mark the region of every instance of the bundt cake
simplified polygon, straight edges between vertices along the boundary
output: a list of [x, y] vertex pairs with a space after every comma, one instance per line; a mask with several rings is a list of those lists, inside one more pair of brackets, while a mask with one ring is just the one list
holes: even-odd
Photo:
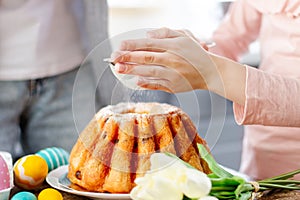
[[196, 143], [200, 143], [206, 145], [206, 142], [200, 138], [195, 127], [187, 114], [177, 107], [166, 104], [156, 103], [119, 103], [119, 104], [102, 108], [94, 117], [80, 135], [78, 140], [71, 152], [70, 156], [68, 177], [72, 183], [88, 191], [118, 193], [129, 193], [134, 186], [134, 181], [136, 177], [143, 176], [146, 171], [150, 168], [150, 155], [155, 152], [169, 152], [176, 155], [196, 168], [206, 173], [210, 172], [206, 162], [200, 158]]

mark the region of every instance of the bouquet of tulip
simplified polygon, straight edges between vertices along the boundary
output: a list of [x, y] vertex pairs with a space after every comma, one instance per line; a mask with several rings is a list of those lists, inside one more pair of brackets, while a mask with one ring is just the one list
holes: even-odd
[[300, 181], [290, 179], [295, 175], [300, 173], [300, 169], [298, 170], [263, 180], [255, 182], [248, 181], [241, 177], [233, 175], [220, 166], [202, 144], [197, 145], [201, 156], [207, 163], [212, 172], [213, 173], [207, 175], [191, 166], [172, 154], [168, 153], [156, 153], [151, 156], [150, 160], [151, 164], [151, 168], [148, 173], [144, 176], [136, 179], [136, 186], [130, 193], [132, 199], [137, 200], [154, 200], [158, 199], [171, 200], [209, 200], [224, 199], [249, 200], [253, 194], [267, 190], [278, 189], [300, 190]]
[[278, 176], [255, 182], [251, 181], [247, 181], [240, 177], [234, 176], [222, 168], [217, 163], [203, 145], [198, 144], [198, 148], [200, 153], [203, 157], [203, 158], [208, 164], [212, 172], [212, 173], [207, 176], [211, 179], [212, 187], [210, 193], [210, 195], [217, 197], [219, 199], [228, 199], [245, 200], [249, 200], [253, 193], [263, 192], [263, 191], [275, 189], [279, 189], [300, 190], [300, 181], [290, 179], [295, 175], [300, 173], [300, 169], [284, 174]]

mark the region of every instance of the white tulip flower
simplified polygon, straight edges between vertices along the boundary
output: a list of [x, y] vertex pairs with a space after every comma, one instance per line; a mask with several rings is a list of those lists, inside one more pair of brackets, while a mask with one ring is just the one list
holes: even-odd
[[201, 200], [216, 200], [216, 198], [208, 196], [212, 186], [210, 180], [205, 173], [193, 168], [189, 167], [183, 163], [183, 161], [165, 154], [163, 153], [154, 153], [150, 159], [151, 165], [151, 169], [142, 177], [136, 179], [135, 181], [136, 185], [133, 189], [130, 194], [131, 198], [135, 200], [155, 200], [159, 199], [170, 200], [182, 200], [184, 195], [189, 198]]
[[208, 195], [211, 189], [212, 185], [210, 180], [205, 173], [202, 172], [194, 169], [187, 168], [186, 172], [186, 180], [184, 184], [182, 184], [182, 191], [187, 197], [191, 198], [195, 198], [204, 197]]

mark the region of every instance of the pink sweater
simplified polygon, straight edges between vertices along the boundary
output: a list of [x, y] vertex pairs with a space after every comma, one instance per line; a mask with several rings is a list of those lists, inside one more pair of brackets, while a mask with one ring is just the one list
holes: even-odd
[[300, 27], [300, 0], [271, 0], [237, 0], [230, 9], [230, 14], [215, 32], [213, 38], [217, 45], [213, 52], [237, 60], [239, 56], [247, 50], [249, 43], [256, 39], [260, 42], [262, 59], [259, 68], [265, 72], [248, 67], [247, 68], [246, 102], [244, 107], [234, 104], [234, 110], [236, 119], [239, 124], [259, 124], [245, 126], [241, 171], [256, 179], [260, 179], [269, 177], [300, 168], [300, 127], [300, 113]]

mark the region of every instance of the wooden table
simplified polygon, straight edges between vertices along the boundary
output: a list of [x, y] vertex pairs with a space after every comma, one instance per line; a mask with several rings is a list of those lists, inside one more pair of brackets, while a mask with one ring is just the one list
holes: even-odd
[[[255, 198], [255, 200], [300, 200], [300, 191], [286, 191], [278, 190], [276, 191], [268, 192], [263, 195], [263, 196]], [[63, 197], [64, 200], [85, 200], [90, 198], [75, 195], [60, 191], [62, 193]], [[36, 190], [30, 192], [37, 194], [36, 195], [36, 196], [38, 195], [40, 191], [46, 188], [47, 188], [51, 187], [46, 183]], [[14, 188], [11, 193], [11, 196], [22, 190], [18, 188]]]
[[300, 198], [300, 191], [291, 191], [285, 190], [287, 191], [280, 190], [276, 190], [278, 191], [273, 191], [265, 193], [265, 195], [259, 198], [256, 199], [258, 200], [299, 200]]

